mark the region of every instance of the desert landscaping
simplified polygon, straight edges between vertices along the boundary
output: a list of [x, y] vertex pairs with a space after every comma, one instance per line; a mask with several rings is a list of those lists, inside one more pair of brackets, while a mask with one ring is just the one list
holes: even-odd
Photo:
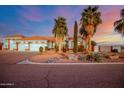
[[[67, 57], [63, 54], [56, 54], [56, 53], [52, 51], [46, 52], [42, 54], [37, 53], [21, 52], [4, 51], [0, 51], [0, 87], [42, 87], [46, 88], [53, 87], [72, 87], [70, 88], [77, 87], [124, 87], [124, 82], [123, 77], [124, 75], [123, 70], [124, 72], [124, 67], [123, 62], [109, 62], [104, 64], [96, 62], [97, 63], [87, 62], [82, 62], [77, 60], [65, 58]], [[48, 60], [52, 58], [56, 58], [58, 60], [53, 60], [48, 63]], [[26, 62], [27, 58], [29, 62], [30, 63], [25, 64], [25, 63], [21, 63], [22, 61]], [[31, 63], [30, 62], [30, 61], [34, 63], [33, 64]], [[77, 63], [75, 64], [73, 66], [73, 63]], [[39, 64], [36, 63], [41, 63]]]
[[[11, 88], [83, 88], [109, 88], [107, 87], [114, 88], [119, 88], [124, 87], [124, 39], [123, 41], [124, 35], [124, 10], [122, 5], [121, 8], [117, 8], [120, 14], [117, 12], [118, 19], [114, 16], [111, 23], [107, 18], [104, 12], [106, 12], [106, 7], [102, 6], [87, 6], [82, 6], [84, 10], [80, 10], [81, 7], [75, 6], [70, 6], [64, 7], [68, 9], [72, 12], [70, 15], [68, 11], [66, 16], [63, 16], [60, 10], [63, 10], [64, 6], [59, 6], [63, 9], [59, 9], [57, 13], [58, 6], [54, 6], [55, 10], [52, 6], [46, 6], [47, 8], [40, 6], [35, 7], [31, 6], [22, 6], [10, 8], [10, 6], [6, 6], [8, 8], [2, 7], [0, 9], [4, 9], [10, 11], [11, 9], [15, 9], [14, 14], [17, 14], [19, 8], [20, 13], [14, 17], [8, 16], [3, 17], [4, 21], [8, 23], [2, 25], [2, 30], [3, 35], [1, 35], [0, 40], [0, 87], [6, 88], [10, 87]], [[12, 21], [13, 27], [6, 18], [12, 19], [16, 22]], [[110, 9], [109, 12], [111, 12], [111, 9], [116, 7], [110, 6], [106, 6]], [[6, 24], [13, 28], [7, 29]], [[41, 16], [44, 16], [43, 20], [39, 20]], [[45, 12], [41, 14], [41, 10]], [[16, 19], [21, 18], [20, 21]], [[54, 14], [52, 17], [49, 15]], [[67, 17], [68, 13], [70, 18]], [[10, 30], [11, 34], [7, 31]], [[73, 10], [76, 10], [74, 14]], [[49, 14], [45, 14], [46, 11]], [[60, 16], [55, 14], [61, 14]], [[75, 17], [71, 19], [71, 16]], [[77, 8], [79, 9], [77, 13]]]

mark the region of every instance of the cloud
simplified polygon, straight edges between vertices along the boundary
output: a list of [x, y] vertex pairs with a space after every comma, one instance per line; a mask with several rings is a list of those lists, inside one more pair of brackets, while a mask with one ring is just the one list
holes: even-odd
[[102, 17], [101, 15], [102, 19], [102, 24], [99, 25], [96, 33], [96, 36], [105, 34], [107, 34], [105, 35], [110, 34], [114, 32], [114, 26], [113, 25], [115, 21], [119, 19], [119, 17], [120, 13], [119, 15], [120, 10], [116, 8], [117, 9], [113, 8], [108, 10], [107, 9], [107, 13], [106, 11], [102, 12]]
[[32, 21], [37, 21], [35, 22], [40, 21], [45, 17], [42, 16], [41, 11], [37, 6], [21, 6], [21, 10], [19, 12], [20, 15], [27, 20]]

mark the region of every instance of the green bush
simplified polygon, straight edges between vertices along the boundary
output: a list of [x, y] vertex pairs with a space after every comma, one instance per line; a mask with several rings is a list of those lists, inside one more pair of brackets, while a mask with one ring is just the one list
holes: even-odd
[[43, 47], [40, 47], [39, 50], [40, 53], [44, 52], [43, 51]]
[[48, 49], [47, 45], [45, 48], [45, 51], [49, 50]]
[[94, 62], [100, 62], [101, 61], [100, 56], [98, 53], [93, 53], [91, 54], [86, 56], [86, 60], [89, 61], [94, 61], [92, 62], [96, 61]]
[[97, 53], [93, 53], [93, 57], [94, 61], [99, 62], [100, 62], [101, 58], [100, 60], [100, 55]]

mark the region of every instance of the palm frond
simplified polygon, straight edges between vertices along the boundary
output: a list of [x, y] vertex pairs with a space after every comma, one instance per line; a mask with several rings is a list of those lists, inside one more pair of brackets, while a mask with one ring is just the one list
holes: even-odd
[[93, 7], [89, 6], [88, 8], [84, 9], [82, 13], [81, 12], [81, 16], [80, 23], [83, 28], [84, 28], [88, 25], [92, 25], [90, 24], [94, 25], [95, 28], [94, 33], [96, 32], [96, 29], [98, 25], [102, 23], [101, 14], [102, 13], [98, 11], [99, 6], [98, 8], [98, 6]]
[[66, 19], [64, 17], [60, 17], [60, 16], [56, 19], [54, 19], [55, 25], [54, 23], [54, 27], [52, 31], [55, 37], [63, 39], [67, 33], [68, 29], [67, 28]]

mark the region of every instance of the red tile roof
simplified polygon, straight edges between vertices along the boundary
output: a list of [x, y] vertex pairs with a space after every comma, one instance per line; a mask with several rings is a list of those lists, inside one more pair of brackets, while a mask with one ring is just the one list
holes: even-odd
[[53, 37], [41, 36], [34, 36], [30, 37], [26, 37], [21, 39], [22, 40], [46, 40], [51, 41], [55, 41], [55, 38]]

